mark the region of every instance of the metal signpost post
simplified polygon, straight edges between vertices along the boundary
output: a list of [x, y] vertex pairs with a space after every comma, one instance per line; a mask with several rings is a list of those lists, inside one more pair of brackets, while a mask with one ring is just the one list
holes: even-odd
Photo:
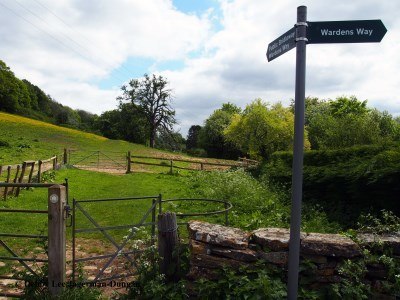
[[387, 31], [381, 20], [338, 21], [316, 22], [307, 22], [307, 7], [300, 5], [297, 9], [297, 22], [294, 28], [291, 29], [268, 45], [267, 56], [269, 62], [292, 49], [296, 46], [296, 72], [295, 95], [295, 123], [293, 157], [292, 182], [292, 199], [290, 232], [288, 274], [288, 299], [297, 299], [298, 291], [299, 262], [300, 252], [300, 235], [303, 169], [304, 135], [305, 95], [306, 55], [306, 44], [337, 43], [355, 43], [380, 42]]

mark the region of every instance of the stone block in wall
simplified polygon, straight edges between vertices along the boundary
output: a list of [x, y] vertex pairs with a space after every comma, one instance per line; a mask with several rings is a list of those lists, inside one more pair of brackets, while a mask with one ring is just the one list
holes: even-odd
[[290, 235], [289, 230], [284, 228], [261, 228], [252, 232], [251, 237], [252, 242], [259, 245], [264, 249], [267, 249], [273, 251], [287, 251], [289, 247], [289, 243]]
[[249, 241], [249, 233], [239, 229], [220, 225], [216, 224], [211, 224], [206, 222], [196, 221], [189, 221], [188, 226], [189, 235], [191, 239], [202, 242], [214, 245], [218, 245], [224, 247], [228, 247], [236, 249], [247, 249]]
[[326, 256], [318, 255], [311, 255], [303, 254], [301, 255], [302, 259], [307, 260], [314, 263], [319, 264], [325, 264], [329, 261], [328, 260]]
[[235, 270], [239, 270], [242, 267], [247, 267], [251, 265], [252, 264], [240, 261], [239, 261], [232, 259], [216, 256], [204, 254], [198, 254], [194, 255], [191, 255], [191, 266], [195, 266], [203, 268], [216, 269], [221, 269], [225, 267], [231, 268]]
[[398, 255], [400, 255], [400, 233], [394, 234], [385, 234], [379, 235], [368, 233], [364, 233], [366, 234], [361, 234], [357, 235], [357, 237], [360, 241], [362, 245], [367, 246], [372, 246], [375, 244], [381, 244], [385, 247], [389, 247], [393, 252], [393, 254]]
[[258, 260], [258, 256], [257, 252], [249, 249], [236, 249], [216, 246], [193, 240], [190, 240], [189, 245], [192, 254], [199, 254], [212, 255], [219, 256], [245, 262], [254, 262]]
[[361, 252], [359, 246], [349, 238], [338, 234], [330, 234], [308, 233], [301, 240], [301, 247], [300, 251], [302, 254], [317, 255], [327, 256], [334, 257], [341, 257], [350, 258], [360, 256]]
[[287, 251], [281, 252], [268, 252], [258, 251], [259, 258], [275, 265], [282, 266], [286, 266], [288, 263], [288, 253]]

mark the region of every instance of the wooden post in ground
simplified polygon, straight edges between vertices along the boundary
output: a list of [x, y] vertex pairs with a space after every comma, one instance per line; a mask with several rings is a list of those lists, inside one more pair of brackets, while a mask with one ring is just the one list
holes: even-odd
[[64, 148], [63, 160], [63, 164], [66, 165], [68, 164], [68, 153], [67, 148]]
[[166, 212], [158, 216], [158, 251], [160, 258], [160, 272], [166, 276], [166, 280], [170, 282], [178, 280], [179, 264], [179, 255], [178, 251], [179, 242], [177, 229], [177, 225], [176, 214], [171, 212]]
[[57, 155], [55, 155], [53, 161], [53, 170], [56, 170], [57, 166]]
[[127, 156], [127, 168], [126, 173], [130, 173], [131, 171], [131, 153], [132, 152], [128, 151]]
[[66, 254], [65, 235], [66, 227], [64, 215], [65, 215], [66, 193], [66, 187], [62, 185], [53, 185], [48, 190], [48, 288], [51, 296], [57, 296], [61, 294], [65, 283]]
[[3, 168], [4, 167], [0, 165], [0, 176], [1, 176]]
[[[16, 183], [18, 179], [19, 173], [21, 166], [22, 165], [17, 165], [17, 170], [14, 178], [13, 183]], [[13, 194], [15, 189], [15, 187], [12, 187], [11, 192], [11, 194]]]
[[33, 175], [34, 169], [36, 162], [34, 161], [32, 162], [30, 162], [31, 169], [29, 175], [28, 179], [28, 183], [31, 183]]
[[37, 180], [39, 184], [41, 181], [42, 163], [43, 164], [42, 160], [39, 160], [38, 165], [38, 167]]
[[[22, 167], [21, 173], [19, 179], [18, 178], [18, 183], [22, 183], [23, 182], [23, 178], [24, 178], [27, 165], [27, 162], [23, 162]], [[20, 192], [21, 187], [17, 187], [16, 191], [16, 195], [14, 196], [18, 197]]]
[[205, 164], [201, 163], [201, 170], [204, 170], [204, 165]]
[[[7, 177], [6, 182], [8, 183], [10, 182], [11, 170], [11, 166], [8, 166], [7, 169]], [[5, 187], [4, 190], [4, 202], [7, 198], [8, 192], [8, 187]]]

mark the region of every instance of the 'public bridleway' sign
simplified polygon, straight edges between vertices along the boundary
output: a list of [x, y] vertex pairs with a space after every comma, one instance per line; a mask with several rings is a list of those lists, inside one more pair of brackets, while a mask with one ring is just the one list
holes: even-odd
[[387, 30], [381, 20], [358, 20], [356, 21], [337, 21], [315, 22], [308, 22], [307, 34], [308, 44], [331, 43], [357, 43], [376, 42], [380, 42], [386, 33]]
[[288, 31], [272, 42], [268, 45], [267, 53], [267, 57], [268, 61], [270, 61], [278, 57], [283, 54], [292, 49], [296, 46], [295, 40], [296, 36], [296, 28], [294, 27]]

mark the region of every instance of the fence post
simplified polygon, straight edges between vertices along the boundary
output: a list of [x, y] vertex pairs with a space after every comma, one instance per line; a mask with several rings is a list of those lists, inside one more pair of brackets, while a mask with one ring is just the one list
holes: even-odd
[[64, 148], [63, 159], [63, 164], [66, 165], [68, 164], [68, 153], [67, 148]]
[[[8, 183], [10, 182], [11, 170], [11, 166], [8, 166], [7, 169], [7, 177], [6, 182]], [[4, 190], [4, 201], [6, 201], [8, 193], [8, 187], [5, 187]]]
[[[14, 178], [13, 183], [17, 183], [18, 178], [20, 169], [21, 167], [22, 166], [18, 164], [17, 167], [16, 173]], [[12, 187], [11, 192], [12, 195], [14, 193], [15, 187]]]
[[57, 162], [57, 155], [55, 155], [55, 158], [53, 160], [53, 170], [56, 170]]
[[162, 194], [160, 194], [158, 195], [159, 209], [159, 214], [162, 214]]
[[66, 249], [65, 240], [65, 232], [66, 228], [64, 215], [66, 200], [66, 187], [62, 185], [53, 185], [48, 190], [48, 285], [49, 291], [52, 296], [56, 296], [61, 294], [63, 288], [63, 284], [65, 284]]
[[158, 216], [158, 251], [160, 258], [160, 273], [165, 274], [166, 280], [170, 282], [178, 280], [177, 275], [179, 271], [179, 257], [178, 248], [179, 242], [177, 229], [177, 225], [176, 214], [171, 212], [167, 212]]
[[36, 162], [35, 161], [30, 163], [31, 167], [31, 168], [28, 179], [28, 183], [31, 183], [34, 170]]
[[[25, 173], [27, 165], [27, 163], [25, 162], [23, 162], [22, 167], [21, 173], [18, 179], [18, 183], [22, 183], [23, 181], [23, 180]], [[21, 187], [17, 187], [15, 196], [18, 197], [20, 192]]]
[[157, 207], [156, 205], [157, 201], [158, 200], [154, 199], [152, 201], [153, 210], [152, 208], [152, 219], [151, 236], [151, 245], [153, 246], [155, 243], [155, 236], [156, 218], [156, 213]]
[[131, 153], [132, 152], [128, 151], [127, 156], [127, 169], [126, 173], [130, 173], [131, 171]]
[[42, 160], [39, 160], [38, 165], [38, 169], [37, 178], [39, 184], [41, 182], [41, 178], [42, 164], [43, 164]]
[[205, 164], [201, 163], [201, 170], [204, 170], [204, 165]]

